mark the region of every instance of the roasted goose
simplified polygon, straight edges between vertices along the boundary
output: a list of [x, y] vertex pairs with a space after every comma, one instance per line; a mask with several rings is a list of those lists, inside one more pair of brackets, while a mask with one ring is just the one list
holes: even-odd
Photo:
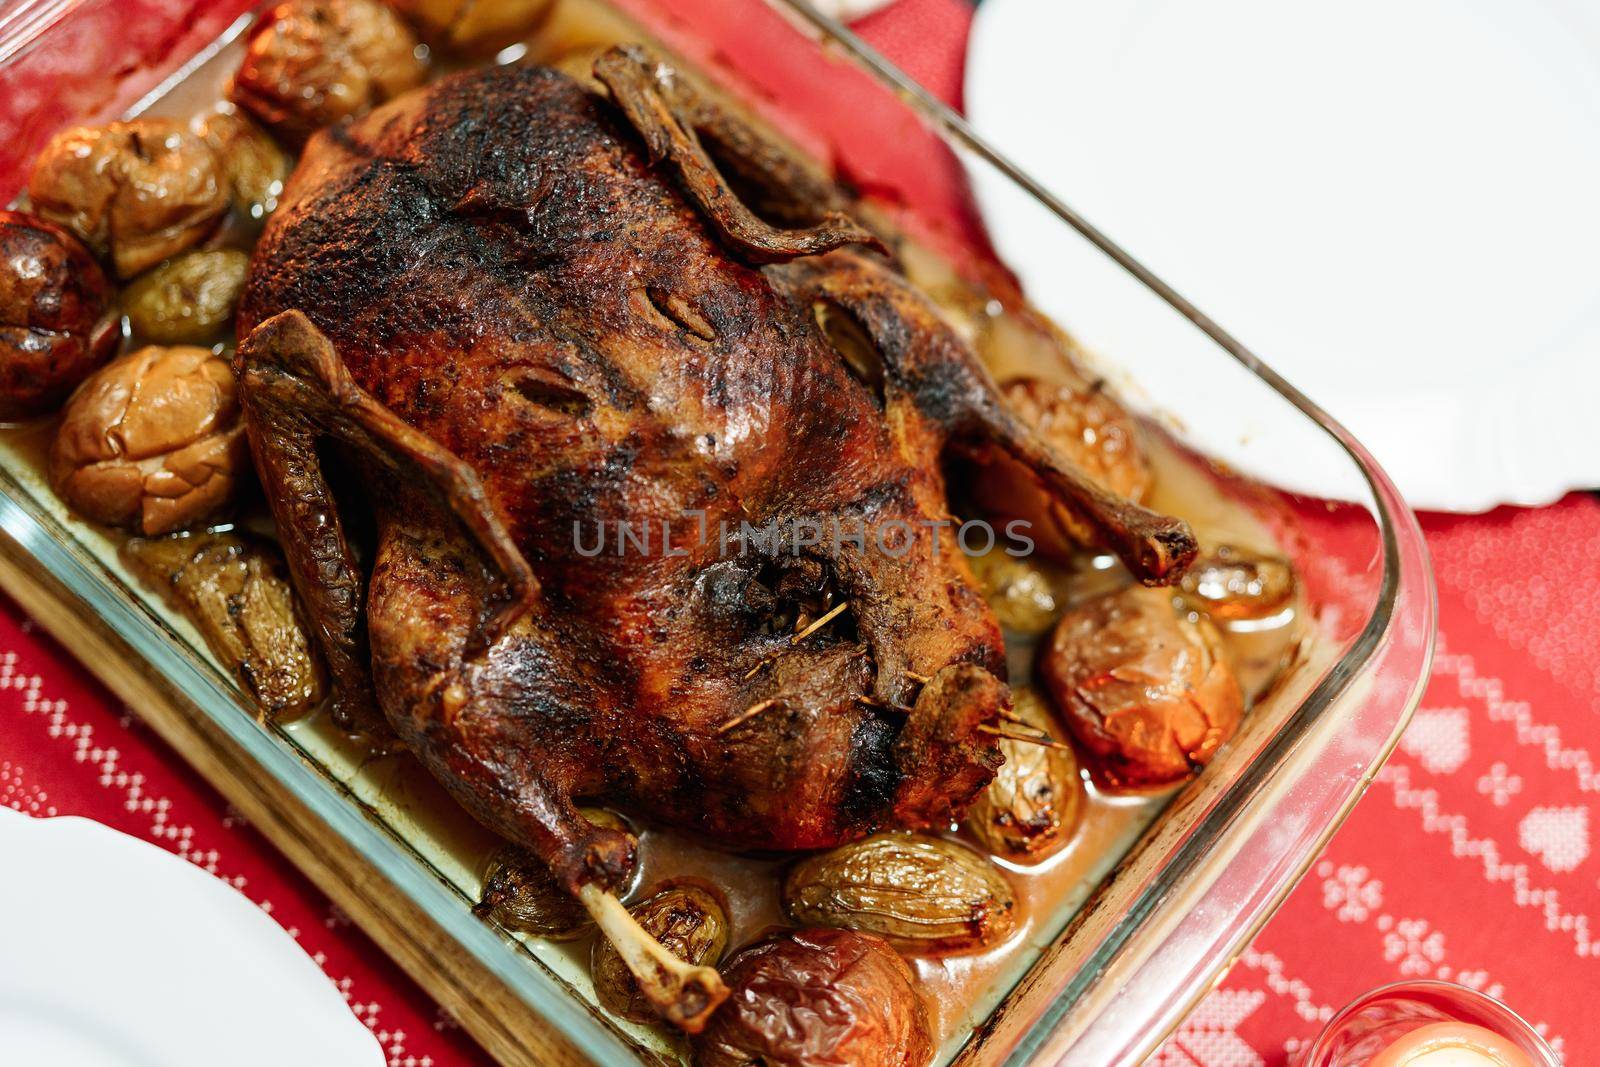
[[[949, 533], [942, 463], [950, 451], [1008, 455], [1148, 583], [1175, 581], [1195, 549], [1186, 525], [1107, 495], [1011, 417], [972, 353], [847, 216], [831, 211], [809, 226], [776, 228], [806, 181], [641, 50], [613, 49], [594, 65], [606, 97], [553, 70], [497, 66], [448, 77], [313, 137], [256, 251], [240, 312], [236, 370], [251, 445], [294, 577], [329, 664], [341, 721], [359, 727], [375, 704], [402, 740], [484, 824], [538, 854], [587, 906], [664, 1016], [693, 1032], [726, 993], [713, 970], [687, 967], [659, 950], [608, 891], [629, 865], [630, 838], [580, 818], [574, 799], [599, 797], [737, 848], [823, 848], [882, 827], [949, 825], [990, 779], [999, 761], [994, 723], [1008, 703], [1001, 635]], [[348, 544], [322, 462], [337, 453], [359, 474], [377, 521], [376, 554], [365, 576]], [[655, 540], [649, 551], [592, 548], [619, 521]], [[743, 524], [797, 531], [793, 539], [721, 536]], [[759, 186], [760, 217], [723, 179]]]

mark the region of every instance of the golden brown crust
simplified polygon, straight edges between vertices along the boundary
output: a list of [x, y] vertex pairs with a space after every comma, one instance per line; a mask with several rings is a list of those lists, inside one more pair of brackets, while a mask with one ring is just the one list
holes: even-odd
[[[752, 633], [761, 611], [724, 601], [720, 588], [771, 588], [798, 557], [718, 561], [720, 524], [832, 517], [917, 524], [944, 505], [934, 437], [894, 430], [787, 292], [727, 251], [602, 102], [555, 72], [501, 68], [443, 79], [351, 126], [315, 136], [257, 250], [239, 321], [244, 334], [281, 308], [298, 308], [329, 338], [357, 385], [475, 469], [494, 510], [534, 565], [553, 607], [469, 688], [469, 705], [495, 691], [551, 708], [550, 727], [525, 718], [496, 725], [574, 788], [602, 789], [608, 768], [657, 815], [727, 839], [787, 848], [825, 846], [878, 824], [901, 795], [905, 819], [947, 818], [987, 781], [992, 740], [971, 731], [1001, 698], [979, 701], [951, 736], [916, 732], [916, 760], [949, 751], [948, 782], [894, 752], [900, 717], [856, 700], [912, 701], [916, 689], [902, 673], [967, 660], [995, 672], [1002, 662], [998, 630], [962, 574], [953, 545], [935, 560], [926, 543], [901, 562], [846, 549], [824, 563], [836, 590], [849, 596], [859, 643], [821, 635], [790, 650], [788, 635]], [[394, 552], [381, 551], [369, 616], [385, 704], [426, 717], [414, 664], [459, 662], [466, 640], [437, 620], [458, 618], [469, 632], [487, 589], [468, 553], [459, 580], [409, 563], [411, 552], [443, 550], [414, 520], [426, 506], [412, 503]], [[616, 552], [618, 522], [656, 532], [671, 521], [682, 556]], [[610, 549], [599, 555], [580, 553], [574, 523], [586, 544], [608, 529]], [[769, 698], [779, 702], [723, 734], [725, 721]]]
[[[313, 137], [258, 245], [240, 310], [238, 368], [253, 451], [297, 581], [320, 627], [334, 680], [357, 703], [369, 662], [377, 701], [399, 735], [469, 811], [494, 830], [534, 850], [569, 891], [618, 884], [626, 842], [581, 820], [574, 798], [607, 797], [709, 839], [747, 848], [814, 850], [891, 826], [949, 825], [986, 785], [999, 761], [994, 724], [1006, 704], [1002, 637], [958, 550], [949, 515], [943, 463], [950, 448], [999, 448], [1016, 457], [1152, 580], [1175, 579], [1193, 546], [1186, 527], [1097, 488], [1008, 414], [974, 353], [930, 302], [878, 256], [837, 246], [856, 232], [752, 227], [709, 177], [701, 129], [728, 152], [749, 141], [637, 52], [602, 57], [616, 105], [556, 71], [500, 66], [450, 76]], [[322, 468], [322, 443], [351, 458], [377, 512], [378, 542], [368, 584], [356, 567]], [[779, 198], [800, 188], [758, 153], [741, 173]], [[850, 351], [818, 318], [829, 307], [859, 330], [862, 348]]]

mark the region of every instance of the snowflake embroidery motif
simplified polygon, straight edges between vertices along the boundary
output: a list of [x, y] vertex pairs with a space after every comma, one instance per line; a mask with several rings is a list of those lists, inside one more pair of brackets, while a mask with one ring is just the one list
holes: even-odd
[[1341, 865], [1330, 873], [1325, 862], [1318, 868], [1323, 877], [1323, 901], [1325, 908], [1335, 911], [1337, 919], [1342, 922], [1363, 922], [1383, 904], [1382, 881], [1369, 877], [1370, 871], [1364, 866]]
[[1477, 780], [1476, 787], [1478, 792], [1489, 797], [1492, 803], [1503, 808], [1511, 798], [1522, 792], [1523, 782], [1521, 776], [1510, 773], [1506, 763], [1496, 762], [1490, 767], [1488, 772]]
[[1394, 922], [1393, 928], [1384, 934], [1384, 955], [1386, 962], [1399, 963], [1399, 972], [1406, 976], [1425, 976], [1444, 959], [1444, 939], [1442, 933], [1431, 929], [1428, 921], [1419, 919], [1402, 919]]

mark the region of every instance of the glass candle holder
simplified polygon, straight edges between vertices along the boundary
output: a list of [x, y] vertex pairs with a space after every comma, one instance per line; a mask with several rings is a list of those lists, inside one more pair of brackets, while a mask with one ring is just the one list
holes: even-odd
[[[1561, 1067], [1561, 1061], [1534, 1028], [1500, 1001], [1465, 986], [1441, 981], [1413, 981], [1390, 984], [1365, 993], [1336, 1013], [1299, 1062], [1299, 1067], [1389, 1067], [1388, 1051], [1396, 1067], [1406, 1063], [1477, 1063], [1478, 1059], [1447, 1059], [1447, 1052], [1401, 1052], [1426, 1027], [1429, 1033], [1443, 1033], [1442, 1024], [1464, 1024], [1482, 1029], [1500, 1041], [1492, 1046], [1506, 1051], [1507, 1067], [1524, 1067], [1510, 1055], [1520, 1052], [1528, 1067]], [[1486, 1066], [1500, 1062], [1492, 1054], [1481, 1059]]]

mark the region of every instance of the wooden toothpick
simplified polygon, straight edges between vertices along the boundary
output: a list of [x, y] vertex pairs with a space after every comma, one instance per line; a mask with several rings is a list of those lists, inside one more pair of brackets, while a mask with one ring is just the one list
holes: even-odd
[[791, 644], [797, 644], [827, 624], [848, 608], [849, 601], [842, 601], [826, 613], [808, 625], [805, 629], [794, 635], [791, 639]]
[[867, 695], [861, 695], [854, 698], [859, 702], [868, 706], [910, 715], [913, 710], [910, 706], [896, 703], [883, 701]]
[[1034, 744], [1047, 748], [1064, 751], [1071, 751], [1071, 747], [1064, 742], [1060, 742], [1045, 736], [1020, 734], [1003, 730], [987, 724], [979, 724], [977, 730], [1002, 738], [1022, 743]]
[[758, 702], [718, 727], [717, 734], [722, 734], [727, 732], [780, 702], [777, 698], [769, 698]]

